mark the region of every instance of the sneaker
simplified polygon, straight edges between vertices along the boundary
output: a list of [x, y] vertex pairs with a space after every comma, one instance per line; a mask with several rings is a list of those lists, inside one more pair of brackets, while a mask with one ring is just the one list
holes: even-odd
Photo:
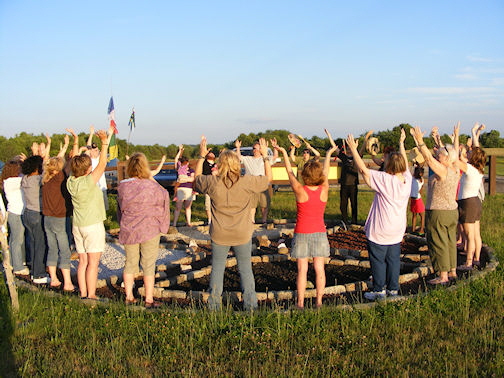
[[365, 292], [364, 294], [364, 298], [371, 301], [382, 299], [384, 299], [386, 296], [386, 291], [384, 290], [377, 292]]
[[16, 271], [12, 272], [16, 275], [29, 275], [30, 273], [29, 269], [26, 267], [21, 270]]
[[399, 292], [398, 294], [398, 290], [387, 290], [386, 292], [387, 296], [398, 296]]
[[51, 281], [50, 277], [45, 276], [47, 277], [35, 278], [33, 279], [33, 283], [36, 284], [49, 284]]

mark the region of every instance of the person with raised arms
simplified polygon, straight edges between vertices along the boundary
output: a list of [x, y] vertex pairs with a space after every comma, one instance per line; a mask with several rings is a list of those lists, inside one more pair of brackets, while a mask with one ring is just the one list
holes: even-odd
[[297, 309], [303, 309], [307, 280], [309, 258], [312, 258], [316, 276], [316, 307], [321, 308], [326, 281], [325, 270], [325, 258], [329, 256], [330, 251], [324, 219], [324, 213], [328, 198], [329, 186], [328, 175], [330, 166], [331, 154], [338, 149], [329, 132], [325, 130], [331, 143], [331, 148], [327, 151], [323, 166], [316, 158], [305, 161], [301, 174], [303, 184], [295, 176], [286, 150], [275, 142], [273, 146], [278, 152], [283, 154], [286, 169], [291, 187], [295, 195], [297, 210], [297, 216], [292, 247], [291, 256], [297, 259]]
[[102, 191], [97, 184], [105, 170], [107, 159], [107, 148], [114, 129], [109, 128], [109, 136], [104, 130], [99, 130], [96, 134], [101, 142], [101, 148], [98, 165], [93, 170], [91, 159], [87, 154], [78, 155], [73, 157], [71, 163], [72, 174], [67, 181], [67, 188], [72, 198], [73, 210], [73, 222], [72, 231], [75, 239], [76, 249], [79, 254], [79, 263], [77, 273], [79, 289], [81, 298], [97, 300], [96, 291], [99, 261], [105, 247], [105, 231], [103, 222], [106, 218], [105, 208]]
[[406, 137], [404, 129], [402, 129], [399, 144], [400, 152], [391, 152], [384, 161], [384, 171], [371, 170], [365, 164], [357, 150], [358, 143], [350, 133], [347, 138], [347, 144], [354, 157], [356, 166], [368, 186], [376, 192], [365, 224], [365, 231], [368, 242], [368, 248], [373, 280], [373, 291], [364, 293], [364, 297], [369, 300], [381, 299], [387, 296], [397, 296], [399, 292], [400, 258], [401, 244], [407, 223], [407, 209], [411, 188], [412, 176], [407, 167], [407, 158], [404, 147], [404, 141]]
[[253, 310], [258, 306], [251, 260], [253, 224], [250, 220], [250, 212], [256, 205], [256, 195], [267, 190], [268, 186], [272, 179], [272, 172], [269, 159], [266, 140], [261, 138], [258, 145], [261, 157], [264, 162], [264, 176], [241, 175], [241, 166], [239, 157], [234, 151], [225, 150], [219, 154], [218, 175], [202, 175], [203, 163], [208, 153], [206, 137], [202, 136], [200, 144], [200, 155], [196, 165], [194, 187], [197, 192], [210, 195], [212, 219], [209, 230], [212, 241], [212, 267], [209, 290], [210, 294], [208, 304], [211, 309], [220, 309], [222, 296], [225, 264], [230, 248], [234, 250], [238, 265], [243, 293], [244, 309]]

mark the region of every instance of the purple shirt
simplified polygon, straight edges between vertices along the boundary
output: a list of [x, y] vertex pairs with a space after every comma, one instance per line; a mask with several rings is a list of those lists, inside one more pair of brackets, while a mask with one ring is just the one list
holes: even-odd
[[376, 191], [365, 225], [365, 230], [367, 238], [374, 243], [384, 245], [389, 245], [401, 243], [406, 227], [407, 220], [406, 215], [407, 207], [411, 189], [412, 176], [408, 169], [403, 174], [404, 178], [403, 182], [399, 177], [380, 171], [370, 170], [370, 187]]
[[126, 245], [142, 243], [151, 239], [157, 235], [168, 232], [170, 221], [170, 201], [168, 192], [155, 181], [148, 179], [129, 178], [120, 182], [118, 186], [118, 218], [120, 225], [119, 242]]

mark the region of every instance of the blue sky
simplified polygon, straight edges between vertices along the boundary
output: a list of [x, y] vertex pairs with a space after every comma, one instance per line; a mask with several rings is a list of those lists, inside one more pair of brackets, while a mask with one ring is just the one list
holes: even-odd
[[462, 121], [462, 133], [468, 133], [473, 122], [482, 122], [504, 135], [504, 1], [355, 1], [143, 1], [0, 1], [0, 135], [9, 137], [21, 131], [33, 133], [62, 133], [65, 127], [72, 127], [78, 132], [87, 130], [92, 123], [97, 128], [106, 128], [108, 100], [113, 94], [120, 139], [128, 137], [128, 121], [131, 110], [135, 106], [137, 124], [130, 141], [136, 144], [195, 144], [204, 133], [211, 143], [224, 143], [243, 133], [258, 132], [270, 129], [285, 129], [308, 137], [324, 135], [323, 129], [328, 128], [337, 138], [350, 132], [359, 135], [369, 129], [386, 130], [402, 123], [418, 125], [427, 130], [436, 124], [442, 133], [450, 133], [456, 120]]

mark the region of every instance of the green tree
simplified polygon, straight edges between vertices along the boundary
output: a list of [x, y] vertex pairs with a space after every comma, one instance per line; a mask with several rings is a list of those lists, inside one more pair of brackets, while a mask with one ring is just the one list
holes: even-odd
[[480, 135], [480, 140], [482, 147], [491, 148], [500, 148], [504, 147], [504, 141], [501, 137], [500, 139], [500, 135], [499, 131], [495, 130], [491, 130], [490, 132], [484, 133]]

